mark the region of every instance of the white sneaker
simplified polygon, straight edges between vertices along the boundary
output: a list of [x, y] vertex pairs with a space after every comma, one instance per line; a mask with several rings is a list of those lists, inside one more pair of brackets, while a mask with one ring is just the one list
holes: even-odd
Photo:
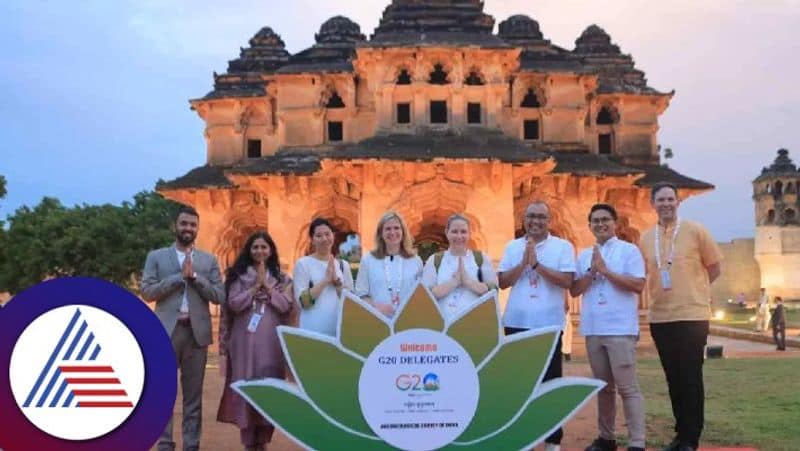
[[544, 451], [560, 451], [560, 445], [556, 444], [549, 443], [545, 442], [545, 444]]

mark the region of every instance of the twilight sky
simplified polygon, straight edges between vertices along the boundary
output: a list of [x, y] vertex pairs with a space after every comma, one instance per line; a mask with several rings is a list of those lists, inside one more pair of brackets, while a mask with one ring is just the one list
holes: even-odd
[[[267, 24], [282, 36], [292, 54], [313, 44], [314, 34], [327, 18], [340, 13], [359, 23], [365, 35], [371, 34], [389, 0], [281, 1], [140, 0], [61, 2], [34, 0], [6, 0], [0, 3], [2, 55], [0, 59], [0, 173], [8, 178], [8, 197], [0, 203], [0, 217], [4, 217], [22, 205], [34, 205], [44, 196], [56, 196], [65, 204], [120, 202], [145, 189], [152, 189], [157, 178], [172, 179], [205, 162], [203, 123], [189, 108], [188, 99], [201, 97], [212, 88], [212, 71], [224, 72], [228, 62], [258, 29]], [[677, 90], [671, 104], [661, 119], [660, 143], [675, 150], [669, 165], [682, 173], [717, 185], [716, 191], [685, 202], [681, 215], [704, 222], [719, 241], [754, 235], [751, 182], [781, 147], [789, 148], [791, 156], [800, 162], [800, 133], [792, 121], [800, 119], [800, 63], [797, 56], [800, 51], [800, 2], [791, 0], [673, 0], [669, 2], [642, 0], [485, 0], [485, 10], [499, 22], [518, 12], [537, 19], [546, 38], [570, 50], [584, 28], [595, 22], [606, 30], [625, 53], [632, 54], [639, 69], [644, 70], [651, 86], [662, 91]]]

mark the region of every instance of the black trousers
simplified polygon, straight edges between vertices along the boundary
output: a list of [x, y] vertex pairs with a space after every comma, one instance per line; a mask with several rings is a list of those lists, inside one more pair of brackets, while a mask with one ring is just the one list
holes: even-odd
[[[563, 332], [559, 335], [557, 345], [545, 373], [542, 382], [557, 378], [562, 377], [562, 362], [563, 356], [561, 350], [562, 336]], [[555, 444], [560, 444], [563, 437], [563, 429], [559, 428], [546, 438], [544, 442]], [[528, 330], [530, 329], [508, 327], [504, 327], [505, 335], [510, 335]]]
[[675, 321], [677, 322], [650, 323], [651, 334], [656, 346], [668, 386], [678, 441], [697, 448], [704, 424], [704, 391], [702, 367], [704, 362], [704, 348], [707, 342], [709, 327], [709, 321]]
[[776, 344], [777, 349], [784, 350], [786, 346], [785, 329], [785, 324], [779, 324], [781, 323], [773, 325], [773, 338]]

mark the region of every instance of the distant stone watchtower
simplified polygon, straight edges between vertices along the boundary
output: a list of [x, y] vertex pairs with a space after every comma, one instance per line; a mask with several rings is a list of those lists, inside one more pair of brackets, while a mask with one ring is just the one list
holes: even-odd
[[800, 199], [798, 195], [798, 184], [800, 180], [800, 173], [790, 158], [788, 150], [780, 149], [776, 158], [771, 166], [763, 168], [761, 173], [753, 182], [753, 197], [755, 204], [756, 233], [755, 238], [755, 257], [761, 269], [761, 286], [766, 288], [770, 296], [780, 296], [790, 299], [800, 298], [800, 263], [800, 221], [797, 214], [800, 209]]

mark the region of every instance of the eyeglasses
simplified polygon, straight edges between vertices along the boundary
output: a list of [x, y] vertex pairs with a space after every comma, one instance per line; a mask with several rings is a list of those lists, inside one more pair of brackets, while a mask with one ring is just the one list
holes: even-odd
[[526, 213], [525, 218], [531, 220], [540, 220], [545, 221], [549, 219], [549, 216], [544, 214], [536, 214], [530, 213], [532, 214], [527, 214]]
[[613, 218], [611, 217], [601, 217], [599, 218], [592, 218], [590, 221], [591, 224], [596, 225], [608, 223], [613, 222]]

